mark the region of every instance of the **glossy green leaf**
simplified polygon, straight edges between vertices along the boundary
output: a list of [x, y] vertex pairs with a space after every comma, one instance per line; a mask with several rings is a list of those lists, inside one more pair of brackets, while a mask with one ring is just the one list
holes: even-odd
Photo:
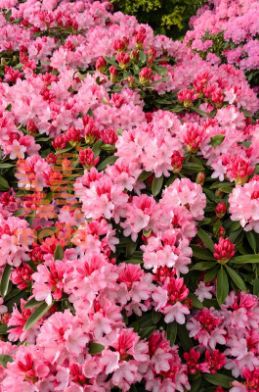
[[216, 296], [219, 304], [225, 303], [224, 302], [229, 292], [229, 286], [228, 277], [225, 270], [223, 266], [222, 265], [217, 275], [216, 290]]
[[7, 264], [4, 269], [4, 270], [1, 281], [0, 286], [0, 291], [2, 296], [5, 297], [8, 291], [10, 281], [11, 271], [12, 271], [11, 266]]
[[214, 280], [220, 267], [218, 263], [214, 268], [205, 273], [204, 277], [204, 281], [206, 282], [210, 282]]
[[132, 258], [124, 261], [127, 263], [130, 264], [141, 264], [143, 263], [143, 259], [141, 258]]
[[167, 325], [166, 330], [167, 339], [170, 341], [171, 346], [173, 346], [175, 342], [177, 334], [177, 323], [175, 322]]
[[253, 294], [259, 296], [259, 278], [258, 278], [254, 280], [253, 285]]
[[205, 262], [199, 262], [195, 264], [192, 265], [191, 270], [202, 271], [206, 271], [214, 267], [215, 267], [215, 262], [209, 262], [203, 261]]
[[14, 164], [5, 162], [1, 162], [3, 163], [0, 163], [0, 169], [8, 169], [14, 167]]
[[238, 264], [255, 264], [259, 263], [259, 254], [253, 255], [255, 254], [245, 254], [247, 255], [237, 256], [231, 259], [231, 263]]
[[103, 351], [104, 347], [103, 345], [95, 342], [91, 342], [89, 345], [89, 350], [90, 354], [94, 355], [97, 354], [101, 353]]
[[54, 255], [55, 260], [62, 260], [64, 256], [64, 252], [62, 247], [61, 245], [57, 245], [55, 250]]
[[233, 282], [237, 287], [238, 288], [243, 291], [247, 291], [245, 290], [247, 289], [245, 283], [242, 278], [235, 270], [230, 267], [226, 265], [226, 269], [229, 276]]
[[6, 179], [2, 176], [0, 176], [0, 189], [1, 191], [5, 191], [9, 189], [10, 187]]
[[0, 335], [4, 335], [7, 334], [8, 329], [6, 324], [0, 324]]
[[117, 158], [116, 156], [112, 155], [110, 156], [109, 156], [100, 162], [100, 163], [97, 167], [98, 170], [101, 171], [105, 169], [108, 165], [112, 165], [116, 162]]
[[189, 296], [189, 298], [190, 298], [192, 302], [192, 306], [197, 309], [202, 309], [204, 307], [202, 302], [200, 302], [196, 295], [191, 293]]
[[161, 191], [163, 184], [164, 179], [163, 176], [159, 177], [160, 178], [155, 177], [153, 178], [151, 187], [151, 191], [153, 195], [153, 196], [157, 196]]
[[48, 311], [51, 307], [51, 305], [49, 305], [45, 302], [43, 302], [31, 315], [28, 319], [25, 325], [25, 330], [28, 330], [34, 326]]
[[200, 228], [197, 234], [200, 239], [203, 243], [206, 248], [208, 248], [212, 253], [214, 250], [214, 243], [210, 236], [209, 235], [206, 231]]
[[218, 373], [214, 375], [210, 374], [205, 374], [204, 377], [208, 382], [216, 386], [221, 386], [224, 388], [230, 388], [231, 384], [234, 380], [232, 377], [222, 374]]
[[207, 261], [212, 260], [210, 261], [214, 260], [214, 258], [211, 253], [206, 249], [204, 249], [200, 247], [193, 245], [192, 248], [193, 253], [193, 257], [194, 257], [201, 260]]
[[193, 344], [185, 325], [178, 325], [178, 329], [177, 336], [178, 336], [182, 347], [184, 351], [189, 351], [193, 345]]
[[0, 354], [0, 365], [3, 365], [1, 366], [6, 367], [9, 362], [13, 362], [13, 361], [12, 357], [8, 355]]
[[210, 145], [214, 147], [221, 145], [225, 138], [226, 137], [222, 134], [218, 134], [214, 136], [213, 136], [210, 141]]
[[[246, 232], [246, 237], [250, 246], [254, 253], [256, 253], [257, 249], [257, 243], [258, 239], [259, 238], [256, 238], [256, 234], [254, 232], [250, 231], [248, 232]], [[258, 237], [258, 234], [257, 236]]]
[[24, 307], [27, 309], [32, 308], [36, 306], [38, 306], [44, 303], [43, 301], [40, 302], [38, 301], [34, 298], [31, 299], [26, 303]]

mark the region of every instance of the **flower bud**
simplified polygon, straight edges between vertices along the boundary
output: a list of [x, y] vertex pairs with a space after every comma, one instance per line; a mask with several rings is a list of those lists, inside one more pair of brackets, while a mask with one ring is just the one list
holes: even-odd
[[218, 244], [215, 244], [214, 247], [214, 251], [213, 255], [216, 260], [221, 264], [226, 264], [235, 254], [235, 245], [231, 242], [229, 238], [225, 238], [221, 237], [220, 236]]
[[126, 69], [130, 61], [130, 57], [128, 53], [121, 52], [116, 55], [116, 61], [119, 63], [119, 67], [122, 69]]
[[223, 201], [221, 202], [219, 202], [216, 206], [215, 210], [216, 214], [217, 217], [220, 218], [224, 217], [225, 213], [226, 213], [227, 209], [226, 203]]
[[118, 71], [116, 67], [114, 66], [110, 66], [109, 69], [110, 75], [110, 79], [112, 83], [115, 83], [117, 79], [118, 73]]
[[96, 61], [95, 68], [96, 66], [96, 70], [102, 73], [104, 73], [105, 69], [107, 64], [105, 58], [103, 57], [99, 57]]
[[148, 67], [145, 67], [140, 71], [139, 76], [139, 80], [142, 85], [146, 85], [149, 84], [153, 77], [153, 73], [152, 69]]
[[118, 39], [114, 42], [113, 46], [114, 50], [118, 51], [119, 52], [123, 51], [128, 48], [129, 41], [127, 37], [123, 37], [122, 39]]
[[130, 88], [134, 88], [135, 86], [136, 85], [134, 76], [128, 76], [127, 81]]
[[203, 186], [205, 181], [206, 176], [204, 172], [199, 172], [196, 177], [196, 183], [197, 183]]
[[95, 157], [94, 153], [93, 152], [90, 148], [85, 148], [87, 149], [81, 150], [79, 152], [79, 160], [82, 165], [87, 167], [88, 168], [92, 167], [97, 165], [99, 161], [99, 157]]
[[173, 173], [179, 173], [181, 171], [183, 164], [184, 158], [179, 151], [174, 151], [171, 158], [171, 162]]

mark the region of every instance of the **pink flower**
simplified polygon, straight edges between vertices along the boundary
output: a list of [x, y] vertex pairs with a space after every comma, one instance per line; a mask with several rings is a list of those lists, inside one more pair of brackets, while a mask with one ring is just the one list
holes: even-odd
[[226, 340], [224, 336], [226, 332], [222, 326], [222, 321], [221, 316], [217, 314], [215, 310], [203, 308], [202, 310], [198, 311], [198, 313], [188, 321], [187, 325], [187, 329], [189, 330], [190, 337], [193, 337], [198, 340], [200, 344], [204, 345], [206, 347], [207, 345], [213, 349], [215, 349], [216, 344], [225, 344]]
[[259, 232], [259, 206], [258, 202], [259, 188], [259, 181], [252, 178], [250, 182], [245, 184], [244, 186], [236, 186], [233, 190], [229, 197], [230, 211], [231, 215], [231, 219], [235, 221], [240, 221], [241, 226], [247, 231], [252, 230]]
[[144, 230], [148, 231], [150, 229], [150, 225], [153, 211], [155, 207], [156, 203], [154, 199], [145, 195], [135, 196], [132, 198], [132, 202], [128, 204], [126, 213], [125, 220], [121, 225], [124, 229], [124, 235], [126, 236], [131, 235], [132, 241], [136, 241], [138, 233]]
[[64, 283], [66, 268], [63, 262], [59, 260], [54, 261], [52, 257], [47, 257], [44, 265], [39, 265], [36, 272], [32, 275], [33, 283], [32, 285], [33, 289], [33, 295], [37, 301], [45, 301], [48, 305], [52, 304], [53, 299], [57, 300], [61, 299], [64, 287]]

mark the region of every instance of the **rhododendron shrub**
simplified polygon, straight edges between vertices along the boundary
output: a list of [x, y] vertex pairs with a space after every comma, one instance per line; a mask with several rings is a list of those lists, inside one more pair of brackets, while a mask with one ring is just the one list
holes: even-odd
[[107, 2], [30, 0], [23, 2], [1, 0], [1, 28], [0, 135], [1, 148], [0, 177], [0, 392], [34, 392], [177, 391], [256, 392], [259, 385], [259, 269], [259, 253], [259, 127], [255, 117], [259, 104], [242, 71], [229, 64], [211, 64], [182, 43], [155, 34], [148, 25], [139, 24], [135, 18], [112, 12]]
[[211, 0], [199, 9], [196, 15], [191, 18], [191, 30], [187, 32], [185, 39], [185, 43], [191, 46], [193, 50], [200, 54], [204, 58], [213, 63], [225, 63], [232, 64], [244, 71], [251, 85], [257, 89], [259, 80], [258, 78], [259, 58], [258, 27], [258, 18], [257, 18], [259, 6], [257, 1], [252, 0], [248, 1], [244, 0]]

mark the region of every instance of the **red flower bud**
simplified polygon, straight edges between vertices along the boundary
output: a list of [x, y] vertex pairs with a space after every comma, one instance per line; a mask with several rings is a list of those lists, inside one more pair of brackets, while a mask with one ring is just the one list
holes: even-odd
[[96, 70], [97, 70], [102, 73], [105, 71], [105, 68], [107, 64], [105, 58], [103, 57], [99, 57], [96, 61], [95, 67], [96, 65]]
[[148, 67], [145, 67], [140, 71], [139, 76], [139, 80], [141, 84], [147, 84], [151, 81], [153, 77], [153, 73], [152, 69]]
[[225, 214], [227, 210], [227, 207], [225, 202], [223, 201], [221, 202], [219, 202], [216, 206], [215, 211], [218, 218], [222, 218]]
[[171, 162], [172, 168], [174, 173], [179, 173], [181, 171], [183, 164], [184, 158], [180, 152], [178, 151], [174, 151], [173, 155], [172, 153]]
[[199, 172], [197, 175], [196, 179], [196, 183], [201, 184], [199, 185], [204, 185], [205, 180], [206, 176], [204, 172]]
[[224, 264], [228, 262], [235, 254], [235, 245], [231, 242], [229, 238], [225, 238], [221, 237], [220, 236], [218, 244], [215, 244], [214, 247], [214, 251], [213, 255], [216, 260], [221, 264]]
[[119, 67], [123, 69], [125, 69], [129, 63], [130, 61], [130, 57], [128, 53], [121, 52], [116, 55], [116, 60], [119, 64]]
[[110, 75], [110, 79], [112, 83], [115, 83], [117, 79], [118, 71], [116, 67], [114, 66], [110, 66], [109, 69]]
[[99, 161], [99, 157], [95, 157], [93, 151], [89, 148], [86, 149], [82, 150], [79, 151], [79, 159], [80, 163], [84, 166], [86, 166], [89, 168], [97, 165]]
[[119, 39], [114, 42], [113, 47], [116, 51], [123, 51], [128, 47], [129, 41], [127, 37], [123, 37], [122, 39]]

